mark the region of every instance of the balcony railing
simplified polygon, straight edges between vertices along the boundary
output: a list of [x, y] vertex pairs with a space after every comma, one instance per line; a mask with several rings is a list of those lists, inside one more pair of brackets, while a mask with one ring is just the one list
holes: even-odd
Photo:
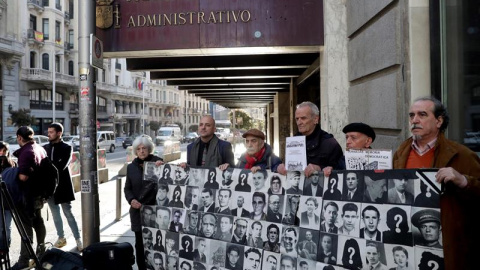
[[64, 14], [64, 21], [67, 26], [70, 24], [70, 15], [68, 11], [65, 11]]
[[55, 9], [62, 10], [62, 6], [58, 3], [56, 3], [55, 7], [57, 8]]
[[28, 0], [28, 8], [38, 10], [36, 11], [43, 12], [44, 9], [43, 2], [42, 0]]
[[44, 43], [44, 34], [41, 32], [37, 31], [33, 29], [28, 29], [27, 31], [27, 35], [28, 41], [30, 45], [38, 44], [39, 45], [43, 45]]
[[[24, 80], [35, 81], [45, 83], [52, 83], [52, 71], [38, 68], [22, 68], [21, 78]], [[77, 86], [78, 84], [76, 77], [58, 72], [55, 74], [56, 78], [56, 83], [71, 86]]]
[[[30, 107], [31, 109], [46, 110], [51, 110], [52, 108], [52, 101], [44, 101], [34, 100], [30, 100]], [[56, 100], [55, 105], [55, 109], [61, 111], [63, 110], [63, 102], [57, 102]]]

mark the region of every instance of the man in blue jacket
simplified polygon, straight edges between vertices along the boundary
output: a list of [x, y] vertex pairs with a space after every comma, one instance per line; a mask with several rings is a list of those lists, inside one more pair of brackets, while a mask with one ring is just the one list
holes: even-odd
[[272, 150], [271, 146], [264, 142], [265, 136], [263, 132], [257, 129], [250, 129], [241, 136], [245, 139], [245, 145], [247, 149], [246, 153], [242, 154], [236, 167], [241, 168], [250, 169], [254, 173], [259, 170], [270, 170], [276, 172], [278, 165], [282, 163], [281, 159], [274, 154]]

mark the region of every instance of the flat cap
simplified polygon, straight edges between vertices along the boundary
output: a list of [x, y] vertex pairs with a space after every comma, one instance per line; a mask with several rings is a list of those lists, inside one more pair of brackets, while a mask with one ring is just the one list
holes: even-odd
[[256, 137], [261, 138], [259, 139], [265, 140], [265, 136], [263, 132], [257, 129], [251, 129], [249, 130], [242, 135], [243, 138], [247, 138], [245, 137], [249, 135]]
[[440, 212], [432, 209], [424, 209], [426, 210], [421, 210], [415, 213], [412, 217], [412, 224], [419, 228], [423, 223], [430, 222], [435, 222], [439, 224], [441, 224], [440, 217]]
[[354, 132], [359, 132], [364, 134], [367, 136], [372, 138], [372, 142], [375, 140], [376, 136], [375, 132], [374, 131], [369, 125], [362, 123], [350, 123], [343, 128], [343, 133]]

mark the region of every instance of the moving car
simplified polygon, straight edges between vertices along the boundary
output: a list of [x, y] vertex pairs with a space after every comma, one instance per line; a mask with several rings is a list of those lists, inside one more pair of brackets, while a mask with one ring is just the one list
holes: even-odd
[[125, 150], [128, 146], [132, 146], [133, 145], [133, 141], [139, 136], [143, 136], [147, 137], [151, 139], [152, 138], [148, 135], [145, 134], [141, 135], [133, 135], [126, 138], [122, 141], [122, 145]]
[[74, 152], [75, 151], [79, 151], [80, 147], [79, 135], [73, 135], [71, 136], [65, 136], [63, 137], [63, 141], [68, 144], [70, 144]]
[[158, 134], [156, 138], [156, 145], [162, 145], [167, 141], [173, 141], [173, 142], [182, 140], [181, 129], [177, 126], [167, 126], [163, 127], [160, 127], [159, 131], [158, 129]]
[[186, 135], [185, 134], [184, 141], [185, 142], [190, 143], [194, 141], [195, 139], [199, 137], [199, 135], [195, 132], [191, 132]]

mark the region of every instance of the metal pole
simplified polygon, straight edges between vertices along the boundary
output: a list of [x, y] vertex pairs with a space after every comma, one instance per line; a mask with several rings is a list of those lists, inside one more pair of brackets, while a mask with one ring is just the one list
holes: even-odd
[[117, 177], [116, 194], [116, 217], [115, 221], [120, 221], [121, 219], [121, 209], [122, 191], [122, 177], [118, 176], [120, 177]]
[[142, 134], [145, 134], [145, 122], [144, 118], [145, 112], [145, 90], [142, 86], [142, 113], [141, 117], [142, 123]]
[[52, 123], [55, 122], [56, 114], [55, 102], [56, 102], [55, 98], [56, 94], [56, 72], [55, 53], [55, 49], [52, 49], [52, 60], [53, 58], [52, 65], [52, 106]]
[[78, 62], [79, 68], [80, 85], [79, 98], [80, 140], [81, 174], [82, 224], [84, 244], [86, 246], [100, 241], [99, 228], [99, 208], [97, 166], [97, 153], [96, 106], [96, 88], [94, 84], [94, 68], [89, 64], [90, 35], [95, 33], [95, 0], [79, 1], [79, 36], [78, 40], [79, 50], [79, 58]]

